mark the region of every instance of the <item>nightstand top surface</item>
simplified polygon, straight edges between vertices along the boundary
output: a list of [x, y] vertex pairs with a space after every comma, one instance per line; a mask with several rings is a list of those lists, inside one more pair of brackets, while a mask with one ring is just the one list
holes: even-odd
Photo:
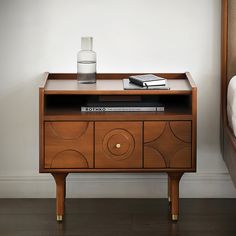
[[[45, 94], [121, 94], [119, 95], [126, 94], [186, 94], [191, 94], [193, 87], [190, 82], [188, 78], [181, 77], [180, 78], [180, 73], [178, 78], [174, 78], [172, 74], [168, 74], [162, 77], [167, 78], [170, 89], [171, 90], [124, 90], [122, 78], [127, 78], [127, 74], [118, 74], [120, 77], [117, 78], [117, 74], [110, 74], [110, 79], [108, 74], [99, 74], [96, 84], [79, 84], [76, 79], [75, 74], [64, 74], [64, 78], [62, 74], [49, 74], [48, 78], [47, 78], [43, 87]], [[169, 79], [168, 77], [173, 77]], [[186, 74], [181, 74], [182, 75]]]

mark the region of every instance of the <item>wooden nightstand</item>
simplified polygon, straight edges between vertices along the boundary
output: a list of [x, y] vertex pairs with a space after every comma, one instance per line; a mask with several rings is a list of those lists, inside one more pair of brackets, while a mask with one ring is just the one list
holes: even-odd
[[[157, 74], [168, 79], [170, 90], [123, 90], [122, 78], [127, 78], [130, 74], [97, 74], [97, 84], [78, 84], [75, 74], [51, 74], [47, 73], [39, 89], [40, 127], [40, 173], [51, 173], [55, 179], [57, 192], [57, 204], [56, 213], [58, 222], [63, 219], [66, 187], [66, 176], [70, 173], [109, 173], [166, 172], [168, 176], [168, 198], [171, 205], [171, 214], [172, 220], [178, 220], [179, 210], [179, 182], [184, 172], [196, 172], [196, 141], [197, 107], [197, 89], [189, 73], [179, 74]], [[91, 98], [95, 98], [99, 101], [108, 101], [111, 97], [122, 101], [126, 99], [131, 100], [140, 99], [140, 106], [144, 97], [154, 101], [159, 101], [165, 106], [165, 111], [161, 112], [81, 112], [81, 107]]]

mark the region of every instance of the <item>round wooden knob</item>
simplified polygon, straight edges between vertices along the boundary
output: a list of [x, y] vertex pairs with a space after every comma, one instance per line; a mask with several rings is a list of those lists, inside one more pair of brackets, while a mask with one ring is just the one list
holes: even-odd
[[120, 148], [121, 146], [122, 145], [118, 143], [117, 145], [116, 143], [116, 148]]

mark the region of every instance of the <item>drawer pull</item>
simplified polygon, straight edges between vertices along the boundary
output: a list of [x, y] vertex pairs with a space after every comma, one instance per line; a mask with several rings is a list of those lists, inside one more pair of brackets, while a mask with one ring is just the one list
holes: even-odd
[[121, 146], [121, 143], [120, 145], [119, 143], [115, 145], [118, 150]]

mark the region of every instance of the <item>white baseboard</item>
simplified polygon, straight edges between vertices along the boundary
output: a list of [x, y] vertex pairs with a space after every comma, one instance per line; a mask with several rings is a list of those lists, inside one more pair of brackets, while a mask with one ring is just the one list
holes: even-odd
[[[72, 174], [67, 177], [67, 197], [76, 198], [163, 198], [167, 197], [167, 175], [163, 174]], [[230, 178], [228, 173], [195, 173], [191, 174], [185, 174], [181, 180], [180, 189], [180, 196], [184, 198], [236, 198], [236, 191]], [[55, 197], [55, 184], [51, 175], [45, 174], [38, 174], [40, 175], [26, 176], [0, 176], [0, 198], [50, 198]]]

